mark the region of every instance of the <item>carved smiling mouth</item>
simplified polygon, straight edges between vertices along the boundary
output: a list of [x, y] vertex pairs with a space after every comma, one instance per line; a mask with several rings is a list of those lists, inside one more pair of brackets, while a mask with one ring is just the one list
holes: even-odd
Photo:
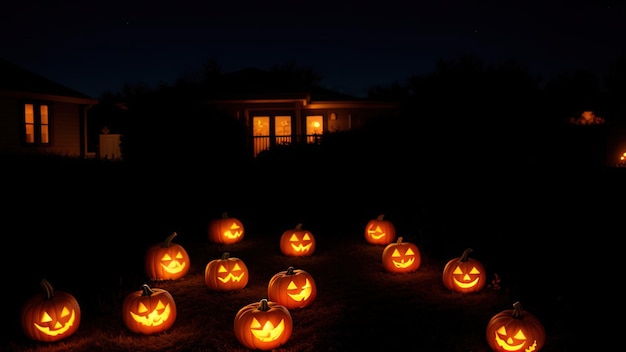
[[398, 268], [405, 268], [409, 267], [414, 263], [415, 259], [416, 258], [411, 258], [409, 261], [408, 259], [405, 263], [404, 259], [400, 261], [392, 261], [395, 267]]
[[57, 322], [54, 327], [54, 330], [49, 327], [45, 327], [34, 323], [34, 326], [40, 331], [49, 336], [57, 336], [62, 334], [68, 331], [70, 327], [72, 327], [75, 321], [75, 311], [72, 310], [71, 316], [68, 320], [65, 325], [60, 324], [62, 323]]
[[[284, 319], [278, 324], [275, 328], [270, 321], [267, 321], [261, 329], [250, 329], [255, 338], [263, 342], [267, 342], [274, 341], [280, 337], [283, 332], [285, 328], [285, 324]], [[260, 326], [260, 324], [255, 318], [253, 322], [256, 325]]]
[[302, 252], [309, 251], [312, 245], [311, 243], [310, 243], [306, 245], [298, 244], [300, 245], [291, 244], [291, 247], [295, 250], [299, 252]]
[[185, 267], [186, 263], [181, 263], [177, 261], [172, 261], [167, 265], [161, 264], [161, 267], [167, 272], [171, 274], [178, 273], [182, 271]]
[[224, 277], [218, 277], [219, 280], [223, 283], [225, 283], [229, 281], [236, 282], [240, 282], [243, 277], [245, 273], [242, 272], [239, 276], [236, 276], [231, 273]]
[[476, 286], [480, 278], [478, 276], [477, 278], [469, 282], [464, 282], [460, 281], [455, 278], [454, 279], [455, 284], [459, 287], [462, 288], [468, 288]]

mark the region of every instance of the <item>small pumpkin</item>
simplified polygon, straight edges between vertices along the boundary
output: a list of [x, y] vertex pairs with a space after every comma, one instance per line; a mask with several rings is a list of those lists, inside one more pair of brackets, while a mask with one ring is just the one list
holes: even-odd
[[210, 220], [208, 227], [208, 240], [214, 243], [225, 244], [233, 244], [242, 241], [245, 233], [243, 224], [239, 219], [229, 216], [227, 212], [223, 212], [221, 218], [217, 218]]
[[365, 238], [368, 243], [376, 245], [386, 245], [394, 241], [396, 237], [396, 230], [394, 224], [390, 221], [384, 218], [384, 214], [380, 214], [376, 219], [372, 219], [366, 224], [365, 231]]
[[293, 329], [293, 320], [288, 308], [275, 302], [269, 301], [265, 298], [257, 302], [242, 307], [236, 314], [233, 326], [235, 335], [237, 339], [241, 344], [250, 349], [269, 350], [275, 349], [285, 344], [291, 336]]
[[480, 290], [485, 286], [487, 279], [486, 270], [481, 262], [468, 256], [474, 249], [468, 248], [462, 253], [461, 257], [454, 258], [447, 262], [443, 270], [442, 277], [444, 286], [453, 291], [464, 293], [476, 292]]
[[538, 352], [544, 347], [546, 335], [544, 327], [540, 320], [534, 315], [524, 310], [519, 302], [514, 302], [512, 310], [505, 310], [498, 313], [493, 316], [488, 323], [486, 329], [486, 335], [487, 341], [491, 349], [496, 352], [526, 352], [533, 351]]
[[217, 291], [233, 291], [245, 288], [249, 279], [249, 271], [243, 260], [235, 257], [230, 257], [230, 253], [225, 252], [220, 259], [211, 260], [205, 267], [205, 283], [210, 290]]
[[147, 284], [143, 284], [140, 290], [131, 292], [124, 298], [122, 306], [122, 315], [123, 321], [127, 328], [133, 332], [139, 334], [150, 335], [166, 331], [172, 327], [177, 317], [177, 308], [173, 297], [167, 290], [159, 288], [151, 288]]
[[190, 258], [187, 252], [183, 246], [172, 242], [177, 233], [173, 232], [164, 242], [153, 245], [148, 248], [146, 252], [144, 263], [146, 275], [152, 280], [176, 280], [186, 276], [190, 269]]
[[409, 273], [418, 270], [421, 265], [421, 253], [416, 244], [409, 242], [403, 242], [403, 237], [398, 237], [397, 241], [389, 244], [385, 247], [382, 253], [382, 263], [386, 271], [393, 273]]
[[280, 249], [283, 254], [289, 256], [311, 256], [314, 252], [316, 248], [316, 240], [312, 233], [302, 228], [302, 223], [298, 223], [294, 229], [283, 232], [280, 239]]
[[44, 290], [44, 294], [37, 294], [25, 302], [21, 310], [21, 326], [23, 331], [27, 337], [33, 340], [44, 342], [55, 342], [66, 338], [74, 334], [79, 328], [81, 321], [81, 310], [77, 301], [73, 295], [67, 292], [61, 291], [55, 291], [53, 287], [46, 279], [42, 279], [40, 283]]
[[287, 270], [276, 273], [270, 280], [268, 286], [268, 299], [278, 303], [290, 309], [295, 309], [307, 307], [314, 301], [317, 295], [317, 287], [315, 281], [310, 273], [300, 269], [296, 269], [291, 265]]

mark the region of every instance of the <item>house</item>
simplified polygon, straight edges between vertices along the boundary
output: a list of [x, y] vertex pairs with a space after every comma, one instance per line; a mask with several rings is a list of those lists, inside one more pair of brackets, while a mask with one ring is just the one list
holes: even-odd
[[55, 154], [76, 157], [85, 157], [90, 155], [87, 146], [87, 114], [90, 107], [98, 103], [98, 100], [57, 83], [0, 58], [0, 153], [28, 153]]
[[397, 113], [400, 105], [396, 102], [384, 101], [375, 101], [357, 98], [315, 85], [308, 85], [294, 88], [277, 80], [267, 71], [251, 68], [224, 75], [221, 81], [219, 94], [212, 96], [206, 103], [244, 122], [248, 135], [248, 147], [254, 158], [263, 151], [278, 145], [301, 143], [311, 144], [317, 143], [324, 134], [351, 130], [363, 127], [369, 122], [379, 117]]

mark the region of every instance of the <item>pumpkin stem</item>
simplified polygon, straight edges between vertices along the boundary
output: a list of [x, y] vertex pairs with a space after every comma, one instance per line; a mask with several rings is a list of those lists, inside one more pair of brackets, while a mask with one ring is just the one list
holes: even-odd
[[287, 269], [286, 275], [293, 275], [294, 273], [294, 268], [295, 267], [291, 266]]
[[468, 261], [468, 257], [471, 252], [473, 252], [473, 249], [471, 248], [467, 248], [463, 253], [460, 259], [461, 262], [465, 262]]
[[40, 282], [41, 285], [45, 291], [46, 295], [46, 299], [52, 299], [54, 295], [54, 290], [51, 284], [44, 278]]
[[142, 286], [142, 290], [143, 290], [142, 296], [151, 296], [154, 292], [147, 284], [143, 284]]
[[513, 304], [514, 310], [513, 314], [512, 312], [512, 317], [517, 319], [521, 319], [523, 315], [523, 310], [520, 302], [518, 301]]
[[399, 238], [398, 236], [397, 244], [398, 244], [402, 243], [403, 239], [404, 238], [400, 236]]
[[378, 221], [382, 221], [384, 217], [384, 214], [380, 214], [377, 218]]
[[224, 252], [221, 258], [221, 260], [225, 260], [229, 258], [230, 257], [230, 253], [228, 252]]
[[176, 234], [178, 233], [174, 232], [170, 235], [169, 235], [163, 243], [162, 247], [169, 247], [171, 245], [171, 241], [178, 235]]
[[297, 229], [297, 231], [301, 230], [303, 225], [302, 223], [298, 223], [295, 228], [296, 231]]
[[222, 215], [223, 220], [224, 219], [228, 218], [228, 212], [223, 212]]
[[260, 304], [258, 308], [258, 310], [264, 311], [268, 311], [270, 308], [268, 302], [269, 301], [265, 298], [263, 299], [261, 299]]

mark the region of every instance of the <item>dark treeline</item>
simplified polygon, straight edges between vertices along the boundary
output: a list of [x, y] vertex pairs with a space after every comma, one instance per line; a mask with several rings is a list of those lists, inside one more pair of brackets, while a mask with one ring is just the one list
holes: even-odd
[[[587, 152], [584, 147], [576, 147], [575, 139], [603, 138], [606, 129], [626, 126], [624, 95], [626, 91], [626, 58], [616, 60], [604, 78], [589, 70], [565, 71], [547, 80], [533, 74], [522, 64], [513, 60], [487, 65], [474, 56], [463, 56], [456, 59], [439, 61], [434, 72], [421, 76], [408, 77], [406, 82], [370, 88], [369, 99], [402, 101], [401, 113], [383, 117], [363, 130], [336, 133], [323, 139], [323, 147], [304, 148], [295, 146], [288, 151], [276, 150], [273, 158], [291, 158], [294, 163], [304, 164], [319, 161], [311, 158], [323, 157], [326, 164], [332, 163], [344, 167], [356, 167], [375, 157], [412, 161], [415, 165], [455, 166], [486, 165], [510, 166], [567, 163], [569, 155]], [[92, 114], [96, 115], [93, 133], [105, 126], [124, 136], [122, 146], [124, 158], [129, 161], [180, 167], [192, 167], [186, 161], [202, 160], [204, 164], [248, 163], [250, 158], [243, 148], [246, 130], [242, 123], [196, 102], [218, 98], [229, 92], [245, 93], [262, 88], [269, 91], [285, 90], [304, 91], [320, 84], [322, 77], [313, 70], [290, 63], [273, 67], [265, 87], [255, 87], [240, 81], [225, 80], [219, 64], [210, 59], [200, 71], [182, 77], [173, 84], [151, 88], [141, 85], [125, 85], [121, 92], [104, 94], [99, 105]], [[592, 111], [607, 122], [601, 126], [586, 126], [585, 136], [576, 136], [568, 130], [567, 121], [580, 115], [584, 111]], [[323, 152], [332, 147], [332, 153]]]

